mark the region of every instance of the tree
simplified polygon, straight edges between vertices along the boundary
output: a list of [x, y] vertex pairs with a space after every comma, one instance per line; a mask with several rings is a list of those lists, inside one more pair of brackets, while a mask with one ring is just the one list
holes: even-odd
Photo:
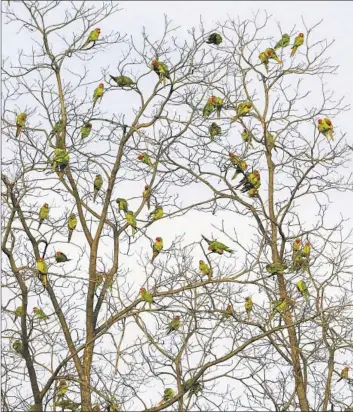
[[[140, 40], [118, 33], [107, 33], [103, 28], [119, 9], [116, 3], [95, 3], [15, 2], [6, 11], [7, 22], [31, 33], [31, 46], [20, 52], [18, 63], [3, 62], [3, 133], [5, 137], [3, 167], [3, 285], [5, 292], [3, 307], [3, 410], [91, 410], [96, 403], [107, 410], [225, 410], [266, 408], [270, 410], [327, 410], [332, 406], [348, 407], [352, 405], [351, 379], [336, 382], [346, 359], [352, 359], [351, 301], [352, 297], [351, 231], [344, 217], [329, 221], [329, 199], [335, 193], [352, 191], [352, 179], [344, 167], [352, 155], [339, 126], [339, 114], [349, 108], [342, 99], [334, 101], [333, 92], [327, 89], [325, 79], [337, 71], [326, 55], [331, 43], [315, 38], [315, 28], [302, 23], [305, 42], [291, 59], [289, 47], [277, 50], [283, 65], [269, 58], [268, 72], [257, 56], [275, 44], [286, 28], [275, 27], [267, 15], [244, 21], [229, 20], [211, 29], [191, 29], [185, 40], [166, 17], [163, 37], [155, 40], [144, 30]], [[330, 117], [334, 126], [334, 141], [318, 132], [317, 120]], [[37, 271], [37, 262], [43, 257], [48, 266], [47, 286]], [[310, 296], [308, 303], [295, 287], [298, 280], [305, 280]], [[78, 221], [69, 244], [67, 221], [73, 212]], [[38, 230], [39, 209], [46, 202], [50, 213]], [[308, 100], [307, 79], [319, 90], [314, 102]], [[26, 123], [16, 137], [16, 116], [27, 113]], [[155, 238], [163, 238], [163, 247], [151, 264]], [[210, 45], [205, 42], [214, 31], [222, 36], [222, 44]], [[167, 335], [168, 324], [180, 315], [181, 326]], [[104, 181], [93, 202], [95, 175], [100, 175]], [[250, 295], [254, 304], [248, 319], [243, 302]], [[209, 128], [213, 122], [222, 129], [211, 142]], [[39, 306], [50, 318], [40, 320], [31, 310]], [[93, 92], [104, 85], [103, 96], [93, 106]], [[100, 26], [100, 37], [86, 44], [90, 32]], [[98, 74], [95, 61], [104, 56], [107, 66]], [[153, 220], [149, 213], [160, 205], [164, 216]], [[199, 271], [199, 259], [211, 267], [206, 277]], [[137, 234], [133, 235], [127, 215], [136, 219]], [[63, 252], [71, 261], [56, 263], [57, 252]], [[127, 76], [133, 80], [124, 84], [109, 77]], [[152, 210], [148, 211], [144, 192], [147, 184]], [[222, 246], [212, 244], [214, 238], [232, 248], [222, 253]], [[208, 117], [203, 116], [204, 105], [211, 105]], [[20, 317], [14, 321], [14, 311], [21, 305]], [[20, 341], [22, 350], [14, 350], [14, 341]], [[302, 246], [292, 252], [297, 238]], [[82, 138], [82, 127], [90, 129]], [[289, 33], [293, 41], [298, 32]], [[270, 39], [264, 33], [274, 31]], [[235, 170], [240, 174], [232, 181]]]

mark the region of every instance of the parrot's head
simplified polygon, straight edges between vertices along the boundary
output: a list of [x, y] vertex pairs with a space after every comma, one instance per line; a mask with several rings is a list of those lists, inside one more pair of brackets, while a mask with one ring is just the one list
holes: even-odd
[[260, 174], [258, 170], [256, 170], [253, 172], [255, 177], [258, 179], [260, 179]]
[[205, 261], [201, 260], [199, 262], [200, 266], [202, 264], [204, 264], [204, 262]]
[[39, 262], [44, 262], [44, 258], [39, 258]]
[[310, 247], [311, 246], [310, 242], [306, 242], [305, 245], [305, 246], [309, 246]]
[[179, 320], [181, 318], [179, 317], [181, 316], [177, 315], [176, 314], [175, 319]]
[[144, 294], [146, 291], [146, 289], [144, 288], [140, 288], [140, 294]]
[[248, 102], [246, 106], [249, 110], [250, 109], [252, 108], [252, 103], [250, 102]]
[[154, 59], [152, 62], [152, 66], [154, 67], [158, 67], [159, 63], [157, 59]]
[[99, 88], [104, 88], [104, 84], [102, 83], [100, 83], [99, 86]]
[[98, 173], [96, 176], [97, 179], [100, 179], [101, 177], [100, 173], [99, 175]]
[[322, 125], [321, 124], [324, 122], [322, 121], [324, 120], [320, 119], [318, 120], [318, 124]]
[[39, 310], [39, 308], [38, 307], [34, 307], [33, 310], [33, 312], [35, 312]]
[[301, 241], [300, 239], [296, 239], [294, 243], [297, 245], [300, 245]]
[[285, 35], [284, 33], [282, 37], [285, 38], [290, 37], [289, 34], [285, 33]]
[[227, 311], [231, 311], [232, 310], [232, 306], [229, 304], [228, 304], [226, 309]]
[[285, 296], [281, 295], [280, 298], [281, 301], [284, 301], [285, 300]]
[[144, 157], [143, 154], [139, 154], [138, 157], [139, 160], [143, 160]]
[[299, 37], [303, 38], [304, 36], [304, 34], [303, 33], [299, 33]]
[[49, 208], [49, 206], [46, 202], [44, 205], [44, 208]]
[[162, 240], [162, 238], [160, 237], [156, 237], [155, 241], [156, 239], [156, 242], [161, 242]]
[[215, 100], [216, 97], [212, 95], [209, 99], [209, 103], [208, 101], [209, 104], [213, 104]]
[[57, 251], [55, 255], [58, 257], [61, 256], [61, 252], [59, 251]]
[[90, 129], [92, 128], [92, 124], [90, 123], [88, 123], [84, 126]]
[[251, 300], [251, 296], [250, 298], [249, 296], [244, 299], [247, 301]]
[[145, 185], [144, 190], [149, 190], [149, 186], [147, 185]]
[[71, 213], [70, 215], [70, 219], [71, 217], [72, 219], [76, 217], [77, 216], [73, 213]]
[[100, 28], [96, 28], [95, 30], [99, 35], [101, 31]]
[[267, 51], [267, 55], [270, 56], [272, 56], [273, 52], [273, 50], [272, 49], [268, 49]]
[[332, 124], [332, 123], [328, 118], [326, 121], [327, 125], [331, 126]]
[[20, 116], [22, 120], [26, 120], [27, 116], [27, 114], [26, 113], [22, 113]]

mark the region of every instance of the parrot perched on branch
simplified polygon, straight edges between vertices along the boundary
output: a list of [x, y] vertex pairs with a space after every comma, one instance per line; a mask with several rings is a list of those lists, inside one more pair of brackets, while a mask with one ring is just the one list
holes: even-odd
[[267, 272], [274, 275], [277, 274], [283, 274], [284, 271], [288, 268], [286, 264], [282, 263], [271, 263], [272, 264], [268, 264], [266, 267]]
[[310, 255], [311, 250], [311, 246], [310, 242], [306, 242], [301, 252], [302, 256], [305, 257], [309, 257]]
[[162, 405], [162, 404], [167, 402], [172, 399], [175, 395], [175, 391], [174, 390], [170, 388], [166, 388], [164, 391], [164, 393], [163, 397], [161, 401], [158, 405]]
[[246, 129], [245, 128], [241, 134], [242, 140], [253, 148], [254, 147], [252, 143], [253, 135], [251, 131]]
[[217, 45], [221, 44], [223, 40], [221, 35], [217, 33], [211, 33], [213, 34], [209, 35], [208, 40], [205, 42], [208, 44], [212, 44]]
[[216, 135], [218, 135], [222, 134], [222, 130], [221, 127], [214, 122], [209, 126], [209, 133], [211, 141], [214, 141]]
[[21, 340], [18, 339], [16, 340], [12, 343], [12, 347], [15, 352], [21, 355], [23, 355], [23, 345]]
[[145, 185], [143, 193], [143, 198], [146, 202], [146, 204], [149, 211], [150, 209], [150, 196], [151, 198], [150, 186], [146, 185]]
[[93, 108], [94, 108], [98, 100], [98, 99], [102, 99], [105, 90], [104, 89], [104, 84], [102, 83], [100, 83], [98, 87], [94, 90], [93, 97]]
[[23, 312], [23, 308], [24, 307], [20, 306], [16, 308], [14, 314], [15, 312], [15, 316], [14, 321], [16, 321], [18, 317], [21, 317]]
[[251, 189], [250, 189], [247, 193], [250, 198], [253, 198], [258, 197], [259, 194], [258, 189], [254, 188], [253, 188]]
[[153, 221], [155, 221], [163, 217], [164, 213], [162, 206], [158, 205], [156, 205], [156, 207], [154, 211], [149, 214], [149, 218]]
[[241, 189], [241, 192], [244, 193], [248, 191], [253, 188], [258, 189], [261, 185], [260, 177], [260, 173], [256, 170], [254, 170], [254, 171], [245, 175], [236, 188], [243, 186]]
[[51, 132], [50, 131], [50, 136], [54, 136], [58, 135], [62, 132], [63, 128], [63, 122], [61, 118], [58, 122], [56, 122]]
[[163, 81], [164, 86], [166, 83], [166, 79], [169, 79], [170, 81], [170, 74], [168, 68], [166, 64], [162, 62], [160, 62], [156, 59], [155, 58], [152, 62], [152, 67], [153, 71], [157, 74], [160, 80]]
[[270, 48], [267, 48], [265, 51], [265, 52], [269, 59], [272, 59], [276, 61], [277, 63], [282, 64], [283, 64], [282, 60], [279, 59], [274, 49]]
[[81, 133], [81, 139], [83, 139], [89, 136], [91, 132], [92, 128], [92, 124], [90, 123], [85, 123], [82, 127], [80, 131]]
[[149, 311], [151, 311], [152, 303], [155, 303], [154, 299], [153, 301], [153, 297], [145, 288], [141, 288], [140, 291], [140, 295], [142, 299], [143, 300], [148, 303], [149, 307]]
[[153, 253], [151, 261], [152, 264], [155, 259], [163, 249], [163, 239], [160, 237], [156, 237], [155, 241], [153, 245]]
[[212, 272], [209, 265], [202, 260], [200, 260], [199, 263], [199, 270], [201, 271], [202, 275], [207, 275], [210, 279], [212, 276]]
[[323, 119], [319, 119], [318, 122], [318, 128], [319, 132], [323, 134], [328, 140], [329, 136], [332, 140], [334, 140], [333, 135], [333, 125], [330, 119], [329, 118], [325, 118]]
[[95, 202], [99, 191], [102, 187], [103, 183], [103, 180], [100, 174], [97, 174], [94, 181], [94, 192], [93, 201]]
[[290, 43], [290, 36], [286, 33], [284, 34], [283, 34], [281, 39], [278, 41], [274, 47], [274, 50], [276, 50], [280, 48], [284, 48], [288, 46]]
[[137, 225], [136, 218], [133, 212], [131, 211], [126, 211], [125, 213], [125, 217], [128, 224], [129, 225], [132, 227], [132, 236], [134, 236], [137, 230]]
[[115, 81], [116, 84], [120, 87], [131, 87], [135, 84], [136, 84], [132, 79], [127, 76], [115, 76], [109, 75], [111, 79]]
[[298, 238], [293, 242], [292, 249], [292, 260], [294, 264], [296, 260], [296, 259], [298, 255], [301, 257], [301, 253], [302, 243], [300, 239]]
[[203, 117], [206, 118], [210, 116], [216, 109], [215, 101], [216, 97], [215, 96], [211, 96], [207, 101], [207, 102], [203, 109]]
[[209, 245], [208, 250], [212, 251], [214, 253], [223, 254], [224, 251], [226, 251], [231, 254], [233, 251], [227, 246], [222, 243], [215, 240], [209, 241], [206, 237], [202, 235], [203, 238], [208, 244]]
[[100, 33], [101, 32], [100, 28], [95, 28], [97, 29], [92, 30], [89, 35], [87, 40], [82, 47], [83, 48], [85, 48], [88, 44], [92, 42], [94, 43], [92, 47], [94, 46], [96, 41], [99, 39]]
[[72, 259], [68, 259], [66, 255], [63, 253], [59, 251], [58, 250], [55, 254], [55, 259], [57, 263], [64, 263], [69, 261]]
[[266, 133], [266, 143], [269, 150], [270, 152], [273, 148], [277, 152], [276, 146], [275, 145], [276, 141], [276, 137], [274, 137], [268, 130]]
[[119, 211], [123, 211], [126, 212], [128, 211], [128, 203], [126, 199], [122, 198], [118, 198], [117, 197], [116, 202], [118, 205]]
[[45, 314], [43, 310], [37, 307], [34, 307], [33, 310], [34, 314], [36, 315], [39, 320], [45, 320], [49, 319], [49, 316]]
[[178, 315], [176, 316], [175, 316], [173, 320], [168, 323], [168, 326], [167, 330], [168, 330], [167, 334], [168, 336], [171, 332], [176, 331], [179, 329], [181, 323], [180, 320], [180, 316]]
[[231, 121], [231, 124], [237, 121], [239, 118], [247, 115], [253, 107], [253, 106], [252, 102], [248, 101], [244, 101], [246, 102], [241, 103], [238, 105], [236, 110], [237, 114]]
[[37, 262], [37, 267], [38, 277], [40, 280], [44, 288], [47, 288], [48, 283], [47, 276], [48, 272], [48, 268], [44, 258], [39, 258]]
[[224, 315], [223, 313], [222, 319], [228, 319], [232, 316], [233, 310], [231, 305], [229, 303], [226, 308]]
[[247, 297], [246, 296], [244, 305], [247, 315], [247, 319], [249, 322], [250, 318], [251, 312], [253, 308], [253, 302], [251, 298], [252, 297]]
[[16, 137], [17, 139], [20, 135], [22, 131], [25, 126], [27, 117], [27, 114], [25, 113], [20, 113], [16, 118]]
[[299, 35], [295, 37], [294, 43], [292, 47], [292, 50], [290, 55], [292, 58], [295, 54], [298, 48], [302, 45], [303, 45], [304, 41], [304, 35], [303, 33], [299, 33]]
[[272, 320], [276, 313], [280, 313], [285, 311], [288, 307], [287, 302], [284, 296], [281, 296], [279, 300], [273, 301], [272, 302], [273, 309], [269, 320]]
[[233, 152], [229, 152], [229, 156], [232, 163], [236, 168], [235, 172], [232, 178], [233, 181], [240, 173], [244, 174], [248, 167], [247, 163], [239, 157], [234, 154]]
[[69, 230], [68, 239], [68, 243], [70, 243], [72, 236], [73, 232], [75, 229], [77, 225], [77, 221], [76, 216], [74, 213], [72, 213], [69, 215], [68, 222], [68, 232]]
[[143, 163], [151, 167], [153, 167], [153, 165], [149, 156], [146, 152], [144, 152], [138, 155], [138, 160], [139, 160]]
[[308, 303], [309, 301], [309, 293], [308, 288], [304, 280], [299, 280], [296, 284], [297, 289], [305, 299]]
[[68, 383], [64, 380], [60, 380], [56, 390], [56, 396], [60, 398], [64, 396], [67, 392], [68, 388]]
[[269, 57], [265, 52], [261, 52], [259, 55], [259, 58], [262, 64], [264, 64], [267, 74], [268, 72]]
[[189, 399], [192, 395], [196, 395], [196, 396], [203, 391], [203, 385], [196, 381], [195, 383], [194, 379], [189, 379], [185, 382], [184, 386], [185, 390], [189, 390], [189, 396], [188, 394]]
[[68, 165], [69, 163], [69, 159], [70, 159], [69, 155], [64, 149], [56, 148], [54, 152], [53, 160], [51, 165], [53, 171], [58, 173], [60, 180], [63, 176], [63, 172]]
[[347, 380], [348, 380], [349, 367], [344, 367], [346, 368], [343, 368], [340, 374], [340, 379], [336, 382], [340, 382], [342, 379]]
[[45, 219], [47, 219], [49, 216], [49, 205], [46, 203], [40, 208], [39, 213], [39, 221], [38, 230], [39, 230], [41, 226]]

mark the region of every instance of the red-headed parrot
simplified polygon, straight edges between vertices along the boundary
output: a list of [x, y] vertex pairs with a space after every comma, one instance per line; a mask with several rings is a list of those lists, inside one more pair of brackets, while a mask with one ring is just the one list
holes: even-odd
[[154, 211], [149, 214], [149, 218], [153, 221], [155, 221], [163, 217], [164, 213], [162, 206], [158, 205], [156, 205], [156, 207]]
[[173, 320], [172, 320], [168, 323], [167, 334], [168, 336], [171, 332], [176, 331], [179, 329], [181, 323], [180, 320], [180, 316], [178, 315], [176, 316], [175, 316]]
[[279, 59], [274, 49], [270, 48], [267, 48], [265, 51], [265, 52], [269, 59], [272, 59], [276, 61], [277, 63], [282, 64], [283, 64], [282, 60]]
[[150, 196], [151, 198], [150, 187], [147, 185], [145, 185], [143, 193], [143, 198], [146, 202], [146, 204], [149, 211], [150, 209]]
[[153, 301], [153, 297], [145, 288], [141, 288], [140, 291], [140, 295], [142, 299], [143, 300], [148, 303], [149, 307], [149, 311], [151, 311], [152, 303], [155, 303], [154, 299]]
[[105, 90], [104, 89], [104, 84], [102, 83], [100, 83], [98, 87], [94, 90], [93, 97], [93, 108], [94, 108], [98, 100], [98, 99], [102, 99]]
[[245, 174], [243, 173], [247, 170], [248, 166], [246, 162], [237, 156], [232, 152], [229, 152], [229, 154], [232, 164], [237, 167], [236, 168], [235, 172], [232, 178], [233, 181], [240, 173]]
[[40, 208], [39, 213], [39, 221], [38, 230], [39, 230], [41, 226], [45, 219], [47, 219], [49, 216], [49, 205], [46, 203]]
[[169, 79], [170, 81], [170, 74], [168, 68], [166, 64], [162, 62], [160, 62], [156, 59], [155, 58], [152, 62], [152, 67], [153, 71], [157, 74], [160, 80], [163, 81], [164, 86], [166, 83], [166, 79]]
[[68, 239], [68, 243], [70, 243], [72, 236], [73, 232], [75, 229], [77, 225], [77, 219], [75, 214], [73, 213], [72, 212], [69, 216], [68, 221], [68, 232], [69, 230]]
[[144, 152], [138, 155], [138, 160], [147, 165], [151, 167], [153, 167], [152, 161], [151, 160], [149, 156], [146, 152]]
[[214, 253], [223, 254], [224, 251], [228, 251], [226, 252], [231, 253], [234, 252], [227, 246], [222, 243], [217, 241], [218, 240], [209, 240], [204, 236], [202, 235], [203, 238], [208, 244], [209, 245], [208, 250], [212, 251]]
[[202, 275], [207, 275], [210, 279], [212, 276], [212, 272], [209, 265], [202, 260], [200, 260], [199, 263], [199, 270], [201, 271]]
[[155, 259], [163, 249], [163, 239], [160, 237], [156, 237], [155, 241], [153, 245], [153, 255], [151, 261], [152, 264]]
[[253, 106], [252, 102], [248, 101], [244, 101], [246, 102], [241, 103], [238, 105], [236, 110], [237, 114], [231, 121], [231, 124], [237, 121], [239, 118], [247, 115], [253, 107]]
[[319, 119], [318, 122], [318, 128], [319, 132], [323, 134], [328, 140], [329, 136], [332, 140], [334, 140], [333, 135], [333, 125], [330, 119], [329, 118], [325, 118], [323, 119]]
[[203, 109], [203, 117], [206, 118], [210, 116], [216, 109], [216, 104], [215, 102], [216, 96], [211, 96], [207, 101], [207, 102]]
[[101, 32], [100, 28], [95, 28], [97, 29], [92, 30], [89, 35], [87, 40], [82, 47], [82, 48], [86, 47], [89, 43], [93, 42], [95, 45], [95, 42], [99, 39], [100, 33]]
[[39, 320], [45, 320], [49, 319], [49, 316], [45, 314], [43, 310], [37, 307], [34, 307], [33, 310], [34, 313]]
[[311, 246], [310, 242], [306, 242], [301, 252], [302, 256], [305, 257], [309, 257], [311, 250]]
[[231, 305], [229, 303], [226, 308], [224, 315], [223, 313], [222, 319], [228, 319], [232, 316], [233, 310]]
[[72, 259], [68, 259], [66, 255], [63, 253], [59, 251], [58, 250], [55, 254], [55, 259], [57, 263], [62, 263], [70, 261]]
[[266, 71], [268, 74], [268, 69], [269, 57], [265, 52], [261, 52], [259, 55], [259, 58], [262, 64], [264, 64]]
[[283, 34], [281, 39], [278, 41], [274, 47], [274, 50], [276, 50], [280, 48], [284, 48], [288, 46], [290, 43], [290, 36], [286, 33], [284, 34]]
[[137, 230], [137, 225], [136, 218], [133, 212], [131, 211], [126, 211], [125, 214], [126, 222], [131, 226], [132, 230], [132, 235], [133, 237]]
[[299, 46], [300, 47], [304, 42], [304, 35], [303, 33], [299, 33], [299, 35], [295, 37], [294, 43], [292, 47], [292, 50], [290, 55], [292, 58], [295, 54]]
[[27, 114], [25, 113], [20, 113], [16, 118], [16, 137], [17, 139], [20, 135], [22, 131], [25, 126], [27, 117]]

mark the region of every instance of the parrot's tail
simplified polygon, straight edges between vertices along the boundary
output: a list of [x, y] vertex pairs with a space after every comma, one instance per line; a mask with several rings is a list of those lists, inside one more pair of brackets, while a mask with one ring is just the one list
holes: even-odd
[[237, 116], [233, 118], [230, 123], [231, 124], [235, 122], [239, 119], [239, 116]]
[[69, 229], [68, 239], [68, 243], [70, 243], [72, 237], [73, 231], [74, 230]]
[[19, 137], [19, 136], [21, 133], [22, 128], [21, 127], [17, 127], [16, 132], [16, 136], [15, 134], [16, 138]]
[[247, 320], [249, 323], [250, 319], [250, 311], [248, 311], [247, 316]]
[[201, 235], [204, 240], [209, 244], [212, 242], [203, 235]]
[[291, 55], [290, 53], [290, 57], [293, 57], [295, 54], [297, 50], [297, 47], [293, 47], [292, 50]]
[[343, 378], [341, 377], [337, 382], [337, 383], [341, 381]]
[[43, 222], [43, 220], [40, 220], [39, 223], [37, 231], [38, 230], [39, 230]]
[[115, 81], [115, 77], [111, 75], [109, 75], [111, 79]]
[[96, 189], [94, 192], [93, 200], [95, 203], [96, 199], [98, 192]]
[[231, 180], [233, 180], [237, 177], [239, 173], [236, 171], [233, 176]]

